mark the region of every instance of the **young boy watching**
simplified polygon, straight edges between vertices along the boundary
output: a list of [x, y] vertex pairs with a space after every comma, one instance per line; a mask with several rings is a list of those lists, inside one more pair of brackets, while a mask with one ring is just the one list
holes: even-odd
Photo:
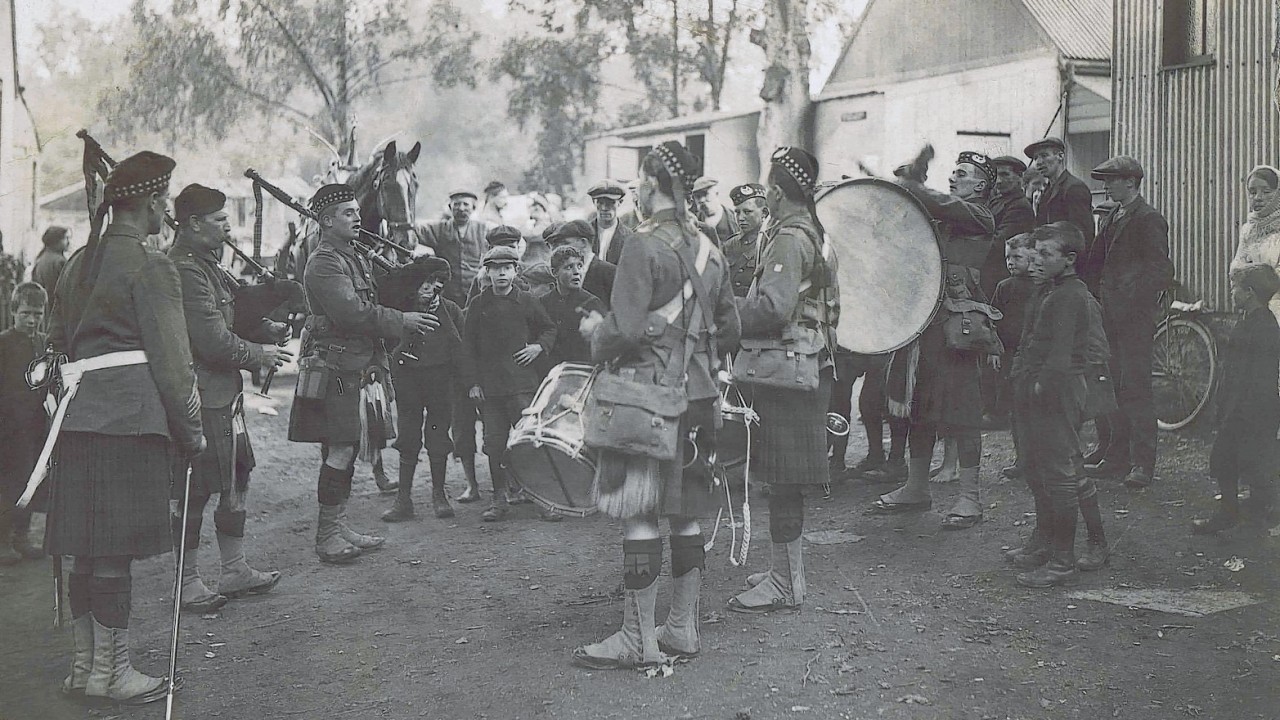
[[534, 361], [554, 347], [556, 328], [537, 299], [514, 286], [520, 254], [512, 247], [498, 246], [486, 252], [482, 261], [491, 284], [469, 302], [465, 314], [463, 341], [466, 356], [473, 360], [473, 367], [466, 370], [470, 376], [469, 397], [480, 404], [484, 451], [488, 458], [494, 493], [493, 504], [482, 515], [482, 521], [491, 522], [504, 519], [508, 510], [508, 482], [505, 463], [509, 432], [531, 401], [541, 379]]
[[[996, 329], [1006, 351], [1000, 360], [999, 376], [994, 386], [991, 404], [992, 414], [1001, 420], [1010, 414], [1012, 393], [1010, 371], [1022, 332], [1028, 305], [1037, 286], [1028, 273], [1034, 251], [1029, 232], [1010, 237], [1005, 243], [1005, 263], [1010, 276], [997, 285], [992, 298], [992, 305], [1003, 313], [1002, 319], [996, 323]], [[1001, 473], [1013, 480], [1021, 476], [1021, 467], [1017, 458], [1017, 436], [1015, 432], [1015, 464], [1003, 469]]]
[[1231, 298], [1234, 306], [1244, 313], [1230, 334], [1224, 359], [1224, 373], [1218, 397], [1217, 432], [1210, 455], [1210, 475], [1217, 481], [1221, 497], [1221, 503], [1210, 517], [1193, 520], [1192, 531], [1196, 534], [1208, 534], [1231, 528], [1237, 523], [1239, 514], [1238, 487], [1242, 479], [1252, 488], [1249, 502], [1250, 520], [1266, 523], [1272, 509], [1276, 435], [1280, 422], [1280, 392], [1277, 369], [1280, 365], [1280, 329], [1267, 304], [1280, 288], [1280, 280], [1271, 266], [1252, 264], [1237, 269], [1230, 274]]
[[1045, 558], [1047, 562], [1016, 577], [1018, 584], [1028, 587], [1047, 588], [1070, 582], [1077, 574], [1074, 546], [1080, 496], [1079, 483], [1084, 474], [1078, 433], [1086, 395], [1084, 373], [1090, 340], [1089, 291], [1075, 273], [1075, 260], [1084, 250], [1084, 236], [1070, 223], [1060, 222], [1038, 227], [1032, 234], [1036, 253], [1030, 268], [1044, 280], [1041, 301], [1032, 307], [1025, 324], [1013, 370], [1018, 424], [1027, 480], [1036, 498], [1037, 532], [1048, 547], [1033, 559]]
[[0, 452], [0, 565], [12, 565], [23, 559], [39, 559], [44, 552], [30, 542], [29, 534], [32, 509], [43, 509], [48, 490], [43, 489], [24, 510], [17, 510], [15, 506], [35, 465], [44, 441], [47, 428], [47, 416], [43, 406], [45, 391], [28, 388], [26, 372], [30, 363], [44, 352], [45, 337], [40, 331], [45, 315], [48, 298], [45, 289], [32, 281], [16, 286], [10, 301], [14, 326], [0, 334], [0, 437], [4, 438], [4, 450]]
[[547, 367], [554, 367], [562, 362], [591, 363], [590, 345], [579, 329], [581, 318], [593, 311], [604, 315], [608, 310], [600, 299], [583, 289], [583, 255], [580, 249], [566, 244], [555, 249], [551, 256], [551, 266], [555, 281], [555, 288], [541, 299], [543, 306], [556, 328], [556, 337]]

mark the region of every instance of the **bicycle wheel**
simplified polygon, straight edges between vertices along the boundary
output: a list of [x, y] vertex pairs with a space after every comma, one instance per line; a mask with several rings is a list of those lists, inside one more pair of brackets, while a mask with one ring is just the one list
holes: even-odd
[[1188, 318], [1170, 318], [1162, 322], [1156, 329], [1152, 362], [1153, 401], [1159, 428], [1168, 431], [1181, 429], [1191, 424], [1207, 404], [1214, 389], [1217, 375], [1216, 343], [1210, 331], [1199, 321]]

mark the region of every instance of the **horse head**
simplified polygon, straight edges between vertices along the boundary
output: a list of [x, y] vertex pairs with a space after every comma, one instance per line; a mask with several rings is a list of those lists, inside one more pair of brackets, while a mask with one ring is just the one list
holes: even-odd
[[409, 247], [415, 246], [416, 202], [418, 183], [414, 167], [421, 150], [421, 143], [416, 143], [409, 152], [400, 152], [393, 139], [365, 166], [356, 171], [349, 181], [355, 191], [361, 208], [362, 222], [366, 229], [386, 236], [394, 242]]

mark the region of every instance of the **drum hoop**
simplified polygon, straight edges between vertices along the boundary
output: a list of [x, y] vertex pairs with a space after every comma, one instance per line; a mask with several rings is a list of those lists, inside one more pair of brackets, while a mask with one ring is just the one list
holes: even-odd
[[595, 462], [583, 451], [586, 447], [585, 442], [575, 450], [573, 444], [560, 433], [552, 431], [548, 431], [538, 434], [518, 431], [513, 432], [508, 444], [508, 451], [522, 445], [530, 445], [536, 449], [543, 446], [548, 446], [563, 453], [571, 458], [585, 462], [594, 470]]
[[937, 295], [927, 321], [907, 339], [894, 347], [874, 354], [889, 354], [905, 347], [918, 339], [932, 324], [942, 306], [945, 296], [945, 288], [947, 257], [938, 226], [938, 222], [934, 220], [923, 203], [910, 193], [896, 183], [881, 178], [865, 177], [842, 180], [827, 186], [817, 192], [814, 199], [815, 206], [824, 197], [839, 189], [856, 185], [872, 185], [890, 189], [896, 194], [903, 197], [917, 208], [929, 221], [929, 226], [941, 259], [942, 271], [938, 279]]

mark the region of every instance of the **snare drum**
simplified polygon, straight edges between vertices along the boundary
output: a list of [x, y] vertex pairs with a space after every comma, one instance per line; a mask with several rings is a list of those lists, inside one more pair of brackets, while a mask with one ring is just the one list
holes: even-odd
[[551, 512], [572, 517], [585, 517], [597, 512], [593, 491], [596, 464], [594, 452], [586, 447], [582, 412], [587, 393], [594, 379], [595, 368], [587, 365], [563, 362], [551, 370], [540, 386], [531, 405], [523, 411], [522, 416], [511, 433], [508, 445], [508, 469], [517, 482], [537, 504]]

